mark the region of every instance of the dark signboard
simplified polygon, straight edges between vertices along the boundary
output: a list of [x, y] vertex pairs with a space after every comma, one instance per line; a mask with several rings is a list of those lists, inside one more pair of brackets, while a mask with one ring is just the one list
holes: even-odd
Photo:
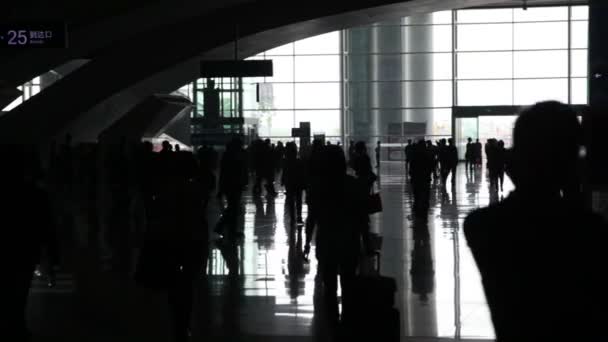
[[68, 48], [67, 26], [63, 23], [34, 23], [30, 24], [18, 23], [10, 24], [4, 23], [0, 23], [0, 48]]
[[250, 60], [246, 61], [238, 60], [220, 60], [216, 61], [205, 61], [201, 62], [200, 71], [200, 76], [208, 78], [225, 77], [269, 77], [273, 76], [273, 67], [272, 60]]

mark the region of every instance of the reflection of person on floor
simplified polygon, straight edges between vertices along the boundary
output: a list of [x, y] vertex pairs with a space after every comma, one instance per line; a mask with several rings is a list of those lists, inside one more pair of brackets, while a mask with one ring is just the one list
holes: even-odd
[[287, 278], [288, 284], [287, 288], [288, 288], [290, 298], [295, 299], [299, 296], [304, 294], [304, 278], [306, 271], [304, 261], [303, 250], [302, 231], [298, 230], [296, 231], [294, 223], [288, 223], [289, 237], [289, 245], [287, 265], [288, 276]]
[[[601, 217], [582, 207], [580, 199], [580, 179], [577, 168], [578, 155], [582, 136], [582, 131], [575, 112], [569, 106], [556, 102], [543, 102], [525, 110], [516, 121], [511, 162], [507, 170], [515, 185], [515, 190], [504, 201], [473, 212], [465, 219], [464, 232], [480, 272], [498, 341], [551, 341], [562, 340], [595, 341], [605, 340], [605, 312], [608, 301], [603, 274], [608, 227]], [[571, 293], [576, 299], [563, 299]]]
[[410, 274], [412, 277], [412, 289], [413, 293], [418, 294], [420, 301], [424, 303], [428, 303], [428, 295], [434, 291], [434, 269], [432, 257], [430, 237], [427, 221], [423, 220], [414, 220], [413, 231], [414, 248], [411, 253], [412, 261], [410, 270]]
[[364, 180], [359, 180], [346, 174], [346, 161], [342, 149], [336, 146], [326, 146], [321, 157], [321, 172], [323, 176], [320, 183], [319, 224], [316, 242], [317, 257], [319, 261], [319, 271], [324, 287], [324, 300], [330, 325], [335, 326], [339, 320], [337, 293], [337, 277], [340, 276], [343, 308], [342, 319], [349, 313], [351, 303], [356, 300], [351, 294], [363, 238], [369, 230], [369, 220], [366, 208], [368, 194]]

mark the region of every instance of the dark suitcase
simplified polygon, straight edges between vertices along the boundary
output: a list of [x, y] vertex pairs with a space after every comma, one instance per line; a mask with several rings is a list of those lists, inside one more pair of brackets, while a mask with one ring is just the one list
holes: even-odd
[[395, 295], [397, 288], [395, 280], [393, 278], [381, 276], [357, 276], [353, 288], [354, 296], [357, 300], [356, 307], [375, 310], [390, 308], [394, 307], [395, 299]]

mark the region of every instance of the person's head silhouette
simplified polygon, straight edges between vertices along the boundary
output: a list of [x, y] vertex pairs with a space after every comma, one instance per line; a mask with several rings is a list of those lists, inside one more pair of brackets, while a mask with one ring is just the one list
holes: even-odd
[[166, 140], [162, 142], [162, 150], [167, 152], [172, 151], [172, 147], [169, 141]]
[[363, 141], [358, 141], [355, 145], [355, 151], [360, 154], [364, 154], [367, 152], [367, 148], [365, 142]]
[[554, 101], [540, 102], [523, 111], [516, 121], [513, 134], [512, 160], [509, 166], [509, 172], [518, 190], [523, 190], [556, 194], [578, 183], [577, 162], [582, 139], [582, 129], [575, 113], [570, 106]]
[[286, 159], [292, 160], [297, 158], [297, 153], [298, 153], [297, 149], [297, 145], [293, 142], [288, 142], [285, 147], [285, 155]]

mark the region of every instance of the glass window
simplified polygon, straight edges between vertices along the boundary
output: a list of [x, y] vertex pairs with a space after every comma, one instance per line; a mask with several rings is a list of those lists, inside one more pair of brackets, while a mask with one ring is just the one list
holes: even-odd
[[[243, 81], [243, 110], [251, 110], [258, 109], [259, 105], [257, 101], [257, 83], [252, 83]], [[199, 91], [198, 101], [202, 102], [203, 94]]]
[[263, 137], [274, 136], [287, 137], [291, 136], [291, 128], [295, 127], [294, 116], [294, 112], [290, 110], [281, 110], [277, 111], [245, 111], [243, 115], [247, 118], [253, 118], [258, 120], [258, 134]]
[[266, 57], [267, 56], [280, 55], [293, 55], [294, 53], [294, 43], [289, 43], [269, 50], [265, 52]]
[[405, 106], [408, 107], [448, 107], [452, 106], [452, 81], [421, 81], [419, 82], [404, 82]]
[[325, 133], [326, 136], [340, 136], [340, 110], [297, 110], [295, 113], [296, 119], [296, 123], [303, 122], [311, 122], [311, 131], [317, 133]]
[[[41, 86], [39, 85], [33, 85], [31, 91], [31, 96], [34, 96], [38, 94], [41, 90]], [[189, 98], [191, 98], [190, 96]]]
[[340, 31], [336, 31], [320, 35], [319, 35], [301, 40], [295, 42], [295, 54], [339, 54], [340, 50]]
[[506, 50], [511, 50], [513, 45], [512, 26], [511, 24], [473, 24], [469, 25], [458, 25], [457, 30], [458, 43], [457, 49], [460, 51], [483, 51]]
[[513, 105], [512, 90], [513, 85], [511, 80], [484, 80], [482, 81], [458, 81], [457, 85], [458, 103], [459, 106], [470, 106], [493, 105]]
[[571, 9], [571, 18], [574, 20], [588, 20], [589, 18], [589, 7], [587, 6], [572, 6]]
[[427, 134], [434, 135], [451, 135], [451, 109], [447, 108], [448, 109], [408, 109], [403, 112], [403, 122], [427, 122]]
[[407, 71], [405, 73], [405, 80], [432, 80], [451, 79], [452, 75], [452, 53], [433, 53], [431, 54], [409, 54], [405, 55], [405, 67]]
[[558, 7], [530, 7], [525, 10], [520, 7], [514, 8], [514, 22], [528, 22], [551, 21], [556, 21], [560, 20], [567, 21], [568, 19], [568, 8], [565, 6]]
[[513, 9], [475, 9], [473, 10], [463, 10], [457, 11], [457, 23], [481, 23], [512, 22], [513, 18]]
[[295, 108], [300, 109], [340, 109], [340, 83], [336, 82], [337, 83], [301, 83], [295, 85], [296, 95]]
[[568, 48], [568, 22], [547, 22], [545, 23], [518, 23], [514, 24], [514, 48], [517, 50], [540, 49], [564, 49]]
[[373, 66], [377, 66], [375, 74], [371, 72], [367, 75], [369, 80], [378, 81], [397, 81], [402, 80], [402, 76], [404, 65], [402, 59], [403, 55], [399, 54], [388, 54], [384, 55], [371, 55], [368, 57]]
[[335, 56], [295, 56], [295, 82], [309, 82], [332, 81], [340, 81], [340, 59], [339, 54]]
[[572, 90], [571, 98], [572, 104], [588, 104], [588, 78], [572, 78], [571, 83], [571, 92]]
[[293, 95], [294, 88], [293, 84], [281, 83], [259, 83], [259, 102], [256, 101], [256, 91], [255, 84], [244, 87], [246, 91], [244, 92], [243, 105], [244, 109], [249, 110], [256, 109], [254, 110], [261, 109], [273, 110], [280, 109], [293, 109], [294, 104], [293, 100], [294, 94]]
[[452, 42], [453, 38], [452, 31], [452, 27], [445, 25], [432, 26], [432, 52], [446, 52], [452, 50]]
[[267, 59], [272, 60], [273, 64], [273, 77], [267, 77], [266, 80], [268, 82], [294, 82], [294, 57], [290, 56], [274, 56]]
[[514, 80], [514, 99], [515, 105], [530, 105], [542, 101], [554, 100], [566, 103], [568, 102], [568, 79], [537, 79], [533, 80]]
[[512, 78], [512, 52], [468, 52], [466, 53], [458, 53], [457, 58], [457, 63], [458, 79], [485, 79], [508, 78]]
[[576, 77], [586, 77], [588, 72], [588, 50], [571, 50], [571, 76]]
[[433, 24], [451, 24], [452, 22], [452, 11], [447, 10], [449, 11], [441, 11], [432, 13], [432, 20]]
[[588, 30], [589, 30], [587, 21], [577, 21], [571, 23], [571, 42], [572, 48], [588, 48]]
[[435, 26], [407, 26], [403, 28], [405, 43], [405, 52], [450, 52], [452, 48], [452, 31], [450, 25], [437, 25]]
[[561, 51], [518, 51], [514, 53], [514, 78], [520, 78], [545, 77], [567, 77], [568, 71], [568, 50], [563, 50]]

